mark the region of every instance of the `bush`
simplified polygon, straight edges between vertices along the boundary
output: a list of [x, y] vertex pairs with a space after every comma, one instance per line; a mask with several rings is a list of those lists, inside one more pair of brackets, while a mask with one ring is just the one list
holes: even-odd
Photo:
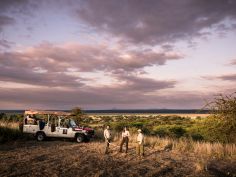
[[208, 133], [207, 134], [208, 139], [212, 141], [218, 141], [226, 143], [232, 143], [236, 142], [236, 101], [235, 92], [234, 94], [223, 96], [225, 95], [220, 95], [216, 97], [213, 101], [207, 104], [207, 107], [211, 110], [212, 116], [208, 118], [205, 122], [205, 128]]
[[111, 128], [115, 130], [117, 132], [118, 132], [122, 131], [125, 126], [128, 126], [128, 123], [124, 122], [113, 122], [115, 123], [111, 123]]
[[130, 127], [134, 127], [142, 129], [144, 125], [144, 123], [142, 122], [132, 122], [129, 124]]
[[169, 132], [168, 129], [162, 126], [156, 126], [153, 131], [154, 134], [159, 136], [160, 137], [164, 137], [169, 136]]
[[7, 120], [7, 115], [4, 113], [0, 113], [0, 120], [5, 121]]
[[153, 134], [158, 135], [160, 137], [168, 137], [179, 138], [185, 135], [186, 131], [186, 129], [181, 126], [175, 125], [158, 125], [160, 126], [155, 126], [153, 129]]
[[179, 138], [183, 136], [185, 136], [183, 135], [187, 132], [186, 131], [183, 127], [179, 126], [173, 126], [175, 127], [171, 127], [169, 130], [172, 134], [174, 137]]
[[195, 141], [202, 141], [204, 138], [201, 134], [197, 133], [193, 133], [192, 135], [191, 133], [191, 138]]

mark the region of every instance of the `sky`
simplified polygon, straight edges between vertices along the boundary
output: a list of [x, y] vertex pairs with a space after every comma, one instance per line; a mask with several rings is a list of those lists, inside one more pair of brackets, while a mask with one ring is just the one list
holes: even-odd
[[232, 0], [121, 0], [43, 0], [39, 1], [31, 0], [0, 0], [0, 109], [69, 109], [78, 106], [84, 109], [194, 109], [202, 108], [218, 94], [230, 94], [236, 91], [236, 1]]

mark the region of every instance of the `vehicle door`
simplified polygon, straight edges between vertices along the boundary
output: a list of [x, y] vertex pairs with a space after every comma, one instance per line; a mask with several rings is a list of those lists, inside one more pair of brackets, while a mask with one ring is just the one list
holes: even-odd
[[58, 137], [59, 132], [58, 125], [58, 118], [54, 115], [48, 115], [48, 120], [46, 125], [44, 129], [44, 131], [46, 134], [46, 136], [53, 137]]
[[32, 133], [32, 134], [36, 133], [39, 129], [39, 126], [36, 119], [31, 118], [27, 117], [25, 117], [24, 122], [23, 128], [23, 132], [28, 133]]
[[60, 116], [59, 121], [59, 126], [57, 128], [59, 138], [60, 137], [64, 137], [66, 138], [71, 137], [72, 128], [70, 127], [68, 119], [63, 118], [65, 117]]

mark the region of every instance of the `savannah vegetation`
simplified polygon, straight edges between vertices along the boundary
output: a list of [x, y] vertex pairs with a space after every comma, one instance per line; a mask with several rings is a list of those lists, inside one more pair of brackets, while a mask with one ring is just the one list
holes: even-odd
[[150, 136], [167, 138], [178, 139], [187, 139], [195, 141], [224, 143], [236, 143], [236, 100], [235, 94], [230, 95], [220, 95], [214, 98], [214, 100], [208, 103], [204, 108], [209, 109], [210, 115], [206, 117], [197, 116], [196, 118], [192, 118], [187, 116], [171, 115], [166, 116], [160, 115], [102, 115], [86, 116], [79, 122], [83, 125], [89, 125], [97, 128], [101, 127], [105, 125], [110, 125], [115, 132], [120, 132], [124, 126], [129, 127], [131, 132], [136, 132], [140, 127], [144, 132], [145, 134]]
[[[73, 148], [83, 148], [90, 152], [85, 153], [87, 154], [99, 151], [97, 155], [103, 155], [103, 130], [106, 125], [110, 125], [112, 130], [114, 147], [119, 147], [120, 137], [120, 133], [124, 126], [128, 126], [131, 134], [130, 141], [130, 154], [134, 153], [135, 141], [137, 133], [137, 129], [141, 128], [145, 135], [145, 144], [147, 159], [149, 166], [144, 167], [153, 169], [156, 163], [171, 163], [171, 166], [167, 165], [163, 167], [164, 172], [176, 175], [182, 175], [190, 173], [200, 176], [208, 176], [208, 170], [219, 176], [236, 176], [235, 168], [236, 158], [236, 99], [235, 94], [231, 95], [220, 95], [216, 97], [212, 101], [207, 104], [205, 108], [210, 110], [210, 115], [207, 117], [200, 117], [192, 118], [187, 116], [171, 115], [166, 116], [162, 115], [92, 115], [86, 114], [78, 107], [72, 109], [72, 116], [80, 126], [90, 126], [94, 128], [96, 136], [93, 142], [81, 146], [74, 144], [68, 144]], [[22, 134], [18, 127], [19, 123], [23, 120], [23, 114], [10, 114], [0, 113], [0, 143], [8, 144], [9, 142], [21, 140], [31, 140], [31, 137]], [[107, 171], [101, 170], [103, 166], [93, 173], [98, 176], [106, 175]], [[112, 151], [111, 154], [115, 164], [120, 162], [115, 161], [120, 158], [116, 151]], [[140, 168], [142, 163], [136, 160], [128, 163], [136, 163]], [[157, 174], [163, 174], [162, 168], [158, 168]], [[176, 171], [173, 169], [182, 169], [178, 166], [183, 166], [183, 171]], [[140, 174], [144, 173], [142, 171], [132, 171]], [[70, 147], [66, 145], [60, 148], [64, 148], [68, 149]], [[102, 163], [107, 159], [102, 159], [103, 161], [100, 165], [110, 165]], [[128, 156], [127, 158], [131, 160], [134, 157]], [[98, 156], [98, 158], [106, 158]], [[191, 168], [191, 172], [187, 171]], [[165, 160], [169, 158], [170, 161]]]

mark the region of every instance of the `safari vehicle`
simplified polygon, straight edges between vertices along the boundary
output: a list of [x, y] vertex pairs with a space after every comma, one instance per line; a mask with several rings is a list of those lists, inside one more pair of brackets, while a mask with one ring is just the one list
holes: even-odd
[[24, 115], [23, 128], [23, 133], [27, 133], [32, 134], [35, 136], [38, 141], [43, 141], [46, 137], [65, 138], [70, 138], [75, 139], [78, 143], [91, 140], [89, 139], [94, 136], [94, 130], [90, 128], [77, 126], [70, 113], [66, 112], [52, 111], [34, 111], [28, 110], [30, 111], [25, 111]]

